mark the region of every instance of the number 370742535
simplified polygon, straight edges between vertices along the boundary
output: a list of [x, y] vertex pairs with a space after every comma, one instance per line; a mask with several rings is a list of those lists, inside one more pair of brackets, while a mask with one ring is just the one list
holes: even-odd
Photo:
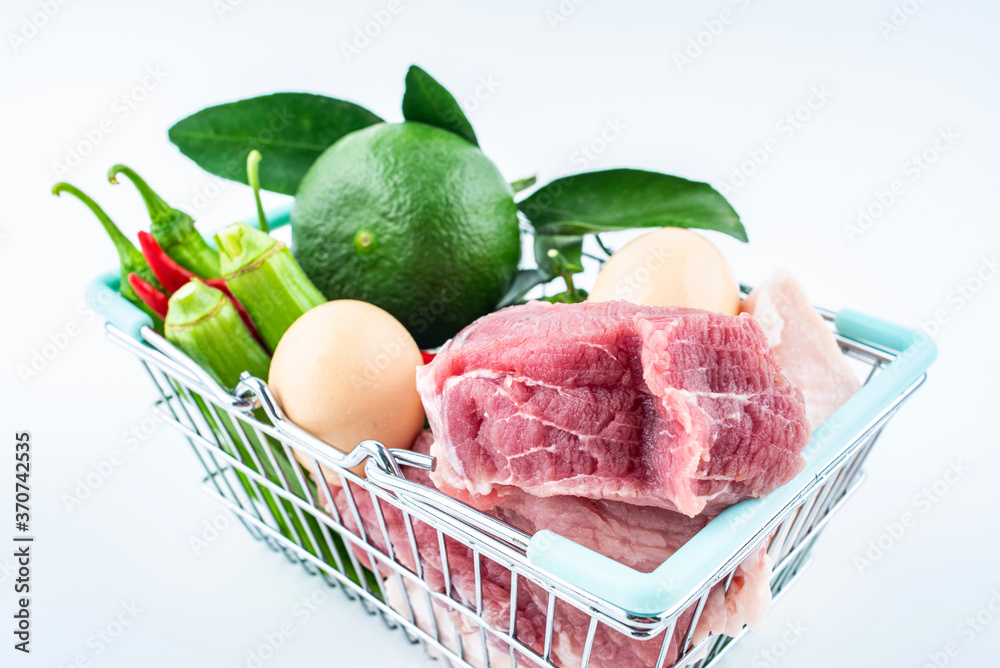
[[28, 505], [30, 498], [30, 487], [29, 483], [30, 469], [30, 433], [26, 432], [15, 433], [15, 522], [20, 523], [27, 523], [30, 519], [30, 509]]

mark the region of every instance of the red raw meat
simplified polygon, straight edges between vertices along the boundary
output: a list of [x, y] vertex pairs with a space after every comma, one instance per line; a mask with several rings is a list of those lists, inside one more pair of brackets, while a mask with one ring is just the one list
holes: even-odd
[[743, 499], [763, 496], [793, 477], [804, 464], [800, 454], [810, 435], [801, 395], [782, 374], [760, 325], [748, 315], [726, 316], [694, 309], [639, 306], [624, 302], [564, 304], [531, 303], [502, 310], [479, 319], [446, 344], [431, 363], [418, 369], [418, 386], [435, 439], [431, 452], [438, 460], [432, 479], [438, 488], [481, 509], [489, 509], [518, 488], [537, 497], [574, 496], [676, 510], [688, 516], [716, 512]]
[[786, 270], [777, 270], [773, 276], [756, 287], [741, 304], [741, 311], [750, 313], [760, 324], [774, 350], [776, 359], [789, 379], [803, 394], [810, 426], [814, 431], [855, 393], [861, 385], [830, 329], [812, 306], [798, 281]]
[[[491, 514], [530, 534], [543, 529], [551, 530], [646, 573], [658, 566], [709, 521], [708, 517], [689, 518], [671, 510], [571, 497], [538, 498], [516, 490], [502, 498]], [[727, 595], [718, 585], [711, 594], [695, 633], [695, 639], [728, 630], [733, 634], [745, 624], [756, 625], [770, 606], [770, 562], [761, 549], [738, 568]], [[640, 641], [599, 624], [589, 665], [598, 668], [645, 666], [654, 664], [660, 645], [659, 639]], [[553, 661], [558, 665], [579, 666], [590, 620], [589, 615], [561, 600], [556, 603], [553, 639]], [[540, 654], [543, 650], [547, 593], [522, 577], [518, 585], [516, 639]], [[481, 559], [483, 617], [492, 628], [506, 629], [509, 621], [511, 580], [509, 570], [486, 558]], [[445, 537], [453, 599], [475, 610], [476, 592], [472, 549]], [[413, 528], [425, 580], [434, 591], [443, 592], [444, 580], [436, 530], [414, 519]], [[381, 508], [397, 560], [412, 571], [415, 566], [402, 515], [398, 509], [383, 502]], [[352, 483], [351, 489], [368, 538], [379, 551], [387, 552], [370, 495]], [[677, 658], [677, 647], [689, 628], [693, 608], [680, 615], [666, 660], [668, 665]], [[343, 489], [331, 485], [331, 492], [347, 529], [359, 533]], [[429, 620], [431, 612], [413, 587], [406, 587], [418, 619]], [[391, 577], [387, 583], [394, 607], [404, 613], [400, 590]], [[431, 487], [427, 472], [406, 468], [407, 478]], [[427, 431], [414, 445], [415, 451], [428, 452], [432, 438]], [[461, 634], [476, 630], [452, 613]], [[370, 565], [366, 554], [356, 550], [364, 565]], [[494, 648], [503, 643], [488, 635]], [[389, 575], [384, 567], [379, 570], [383, 576]]]

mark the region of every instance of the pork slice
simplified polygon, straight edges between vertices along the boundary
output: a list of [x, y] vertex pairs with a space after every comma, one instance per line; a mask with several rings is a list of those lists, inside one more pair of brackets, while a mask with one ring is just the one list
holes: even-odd
[[[640, 572], [648, 573], [656, 569], [713, 519], [703, 514], [693, 518], [666, 509], [574, 497], [537, 497], [516, 490], [502, 499], [491, 512], [499, 518], [529, 534], [548, 529]], [[757, 629], [771, 606], [770, 579], [773, 565], [763, 545], [738, 566], [728, 590], [720, 584], [712, 589], [693, 636], [696, 644], [711, 634], [735, 635], [746, 625]], [[654, 664], [660, 647], [659, 641], [639, 641], [600, 626], [592, 650], [592, 666], [646, 666]], [[590, 616], [567, 607], [556, 619], [562, 629], [572, 629], [560, 637], [560, 655], [568, 665], [580, 665]], [[665, 666], [677, 659], [680, 643], [686, 635], [694, 611], [693, 607], [684, 612], [676, 625]]]
[[[444, 565], [436, 529], [414, 518], [411, 522], [423, 579], [431, 591], [449, 594], [454, 601], [468, 610], [476, 610], [476, 584], [474, 554], [469, 547], [445, 535], [443, 539], [449, 575], [450, 591], [445, 593]], [[506, 629], [510, 618], [511, 600], [511, 575], [508, 569], [487, 558], [480, 558], [480, 579], [482, 587], [482, 616], [489, 628]], [[522, 577], [519, 581], [516, 615], [518, 641], [538, 652], [543, 651], [547, 600], [544, 590]], [[430, 611], [422, 596], [410, 597], [410, 603], [416, 617], [429, 625], [431, 617], [441, 620], [446, 618], [455, 621], [455, 628], [445, 633], [446, 646], [454, 648], [459, 642], [464, 648], [469, 642], [464, 636], [476, 631], [469, 616], [432, 602]], [[380, 507], [388, 536], [398, 562], [412, 572], [416, 573], [416, 564], [402, 512], [392, 505], [382, 503]], [[369, 543], [382, 554], [389, 553], [370, 494], [351, 482], [350, 490]], [[357, 535], [361, 535], [344, 487], [331, 486], [330, 491], [345, 527]], [[364, 550], [355, 549], [361, 563], [388, 580], [396, 579], [391, 570], [379, 559], [373, 564]], [[414, 585], [407, 587], [404, 580], [404, 588], [392, 584], [395, 607], [404, 616], [409, 615], [401, 597], [414, 591]], [[426, 472], [409, 468], [404, 470], [409, 479], [433, 488]], [[431, 438], [418, 439], [413, 450], [427, 452]], [[507, 651], [496, 638], [490, 636], [491, 646]], [[559, 653], [553, 650], [553, 660], [558, 661]], [[566, 616], [561, 605], [559, 619]], [[531, 665], [530, 661], [520, 661], [521, 665]], [[432, 627], [420, 626], [432, 633]], [[460, 637], [454, 638], [456, 629]]]
[[[412, 611], [415, 625], [438, 640], [447, 649], [464, 658], [466, 662], [477, 668], [488, 665], [492, 668], [508, 668], [512, 665], [508, 655], [494, 643], [487, 643], [485, 649], [489, 661], [483, 661], [483, 647], [476, 629], [466, 617], [444, 604], [432, 599], [429, 605], [419, 586], [408, 579], [402, 581], [402, 588], [397, 577], [386, 577], [381, 584], [387, 602], [394, 610], [406, 616]], [[428, 644], [427, 651], [432, 658], [441, 659], [441, 651]], [[519, 665], [532, 665], [521, 661]], [[411, 603], [407, 609], [406, 599]]]
[[760, 324], [775, 353], [775, 358], [785, 375], [803, 394], [810, 428], [814, 431], [860, 388], [860, 382], [841, 351], [830, 329], [812, 306], [799, 283], [787, 270], [779, 269], [773, 276], [755, 288], [741, 305], [741, 311], [751, 314]]
[[[710, 521], [707, 516], [691, 518], [666, 509], [628, 505], [620, 502], [568, 497], [538, 498], [519, 490], [505, 496], [490, 513], [527, 533], [549, 529], [644, 573], [657, 567]], [[745, 622], [755, 625], [770, 604], [770, 563], [761, 549], [740, 565], [727, 594], [720, 585], [712, 590], [695, 633], [697, 638], [741, 628]], [[412, 585], [401, 588], [385, 566], [377, 569], [387, 580], [394, 608], [407, 615], [402, 597], [404, 588], [419, 626], [432, 633], [431, 615], [444, 624], [446, 647], [473, 645], [468, 636], [478, 632], [467, 617], [436, 602], [429, 607]], [[590, 661], [595, 668], [625, 668], [653, 665], [660, 647], [659, 640], [640, 641], [599, 624]], [[552, 653], [555, 665], [579, 666], [591, 617], [561, 599], [555, 606]], [[540, 654], [544, 647], [547, 593], [526, 578], [519, 578], [516, 615], [516, 640]], [[511, 571], [486, 557], [480, 559], [483, 617], [491, 628], [506, 631], [510, 617]], [[452, 600], [474, 611], [476, 599], [474, 556], [469, 548], [445, 536]], [[444, 592], [443, 567], [436, 530], [418, 520], [411, 521], [424, 579], [433, 591]], [[381, 507], [388, 536], [399, 562], [415, 573], [415, 564], [401, 511], [384, 502]], [[387, 548], [369, 494], [352, 483], [351, 490], [369, 541], [384, 554]], [[694, 613], [693, 606], [682, 614], [676, 626], [666, 658], [668, 665], [678, 657], [678, 646], [688, 630]], [[359, 534], [344, 488], [335, 486], [330, 490], [347, 528]], [[407, 478], [428, 486], [432, 484], [425, 471], [407, 468]], [[496, 637], [488, 633], [491, 658], [497, 658], [494, 649], [506, 654], [508, 648]], [[432, 438], [427, 432], [414, 446], [415, 451], [428, 452]], [[358, 552], [364, 564], [370, 565], [366, 554]], [[519, 660], [519, 665], [534, 665], [528, 660]]]
[[643, 573], [651, 572], [708, 524], [711, 518], [705, 514], [692, 518], [670, 510], [646, 506], [637, 506], [621, 502], [561, 496], [555, 497], [537, 497], [516, 489], [506, 496], [491, 510], [491, 514], [530, 535], [542, 530], [549, 530]]
[[802, 467], [801, 453], [809, 434], [801, 395], [781, 373], [763, 331], [753, 318], [721, 315], [694, 309], [641, 306], [616, 301], [578, 304], [531, 303], [504, 309], [477, 320], [445, 345], [434, 361], [418, 370], [418, 386], [435, 439], [430, 452], [439, 460], [432, 478], [439, 489], [486, 510], [517, 488], [539, 497], [574, 496], [665, 508], [693, 516], [703, 512], [714, 513], [742, 499], [762, 496], [792, 478]]

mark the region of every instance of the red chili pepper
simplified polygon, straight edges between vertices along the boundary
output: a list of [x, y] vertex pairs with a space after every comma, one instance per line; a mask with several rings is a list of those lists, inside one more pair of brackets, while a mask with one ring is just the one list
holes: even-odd
[[[142, 252], [154, 274], [168, 292], [171, 295], [197, 275], [181, 266], [168, 255], [149, 232], [140, 231], [138, 235]], [[263, 346], [261, 337], [244, 306], [236, 299], [225, 282], [224, 278], [219, 277], [207, 279], [200, 279], [206, 284], [223, 292], [236, 309], [247, 328]]]
[[154, 287], [148, 282], [133, 272], [128, 275], [129, 283], [136, 293], [139, 298], [155, 313], [162, 319], [165, 319], [168, 311], [168, 296], [164, 293]]
[[194, 273], [182, 267], [169, 256], [150, 233], [145, 231], [140, 231], [138, 235], [142, 253], [154, 274], [169, 294], [172, 294], [194, 277]]
[[433, 361], [437, 354], [428, 351], [420, 350], [421, 354], [424, 364], [428, 364]]

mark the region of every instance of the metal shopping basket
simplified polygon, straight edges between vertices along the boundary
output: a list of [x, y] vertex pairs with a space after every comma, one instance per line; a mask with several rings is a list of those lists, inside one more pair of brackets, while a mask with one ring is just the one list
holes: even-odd
[[[805, 451], [807, 466], [796, 478], [762, 499], [747, 500], [724, 511], [656, 570], [642, 574], [549, 531], [528, 535], [435, 490], [406, 479], [405, 468], [430, 469], [432, 458], [415, 452], [391, 450], [376, 441], [366, 441], [344, 456], [286, 420], [264, 380], [246, 376], [232, 395], [151, 328], [149, 318], [119, 295], [117, 271], [96, 278], [87, 288], [88, 302], [107, 319], [107, 337], [138, 358], [161, 395], [153, 410], [183, 433], [205, 470], [204, 489], [232, 511], [252, 535], [381, 618], [450, 666], [556, 665], [553, 636], [560, 632], [556, 609], [570, 609], [587, 621], [578, 661], [581, 668], [590, 666], [596, 638], [618, 633], [655, 646], [656, 666], [710, 666], [747, 631], [698, 639], [693, 631], [714, 588], [731, 588], [738, 564], [763, 545], [774, 564], [770, 585], [775, 600], [790, 587], [809, 564], [812, 547], [828, 522], [864, 480], [863, 463], [888, 420], [921, 383], [937, 349], [923, 334], [851, 311], [819, 311], [830, 324], [844, 353], [868, 374], [863, 388], [816, 431]], [[544, 636], [527, 642], [513, 612], [504, 624], [484, 620], [483, 566], [488, 561], [509, 573], [511, 611], [529, 588], [544, 600]], [[474, 597], [455, 596], [446, 543], [464, 545], [474, 563]], [[431, 585], [422, 565], [413, 527], [420, 522], [436, 534], [444, 584]], [[402, 515], [409, 545], [392, 544], [384, 521], [388, 510]], [[358, 511], [363, 501], [375, 511], [379, 536], [367, 531]], [[338, 476], [349, 517], [333, 502], [327, 476]], [[287, 209], [273, 217], [272, 228], [288, 222]], [[363, 463], [366, 479], [347, 470]], [[312, 477], [292, 456], [311, 463]]]

